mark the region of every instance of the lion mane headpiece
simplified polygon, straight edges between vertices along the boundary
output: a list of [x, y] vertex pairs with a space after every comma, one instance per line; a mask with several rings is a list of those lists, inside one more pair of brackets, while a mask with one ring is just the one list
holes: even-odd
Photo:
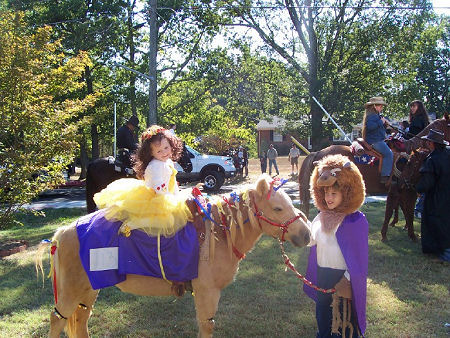
[[350, 161], [348, 157], [341, 155], [329, 155], [319, 161], [314, 163], [315, 165], [310, 181], [310, 190], [315, 205], [319, 210], [324, 211], [329, 210], [325, 201], [325, 187], [332, 186], [336, 183], [343, 196], [341, 204], [332, 211], [342, 213], [349, 215], [360, 208], [364, 201], [365, 195], [365, 186], [362, 175], [356, 165]]

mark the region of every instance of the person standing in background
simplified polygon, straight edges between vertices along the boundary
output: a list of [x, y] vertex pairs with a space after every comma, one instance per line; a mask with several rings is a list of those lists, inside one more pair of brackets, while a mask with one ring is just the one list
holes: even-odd
[[271, 143], [267, 152], [267, 156], [269, 163], [269, 175], [272, 175], [272, 165], [273, 165], [276, 171], [277, 175], [279, 175], [279, 171], [277, 165], [276, 159], [278, 156], [277, 150], [274, 147]]
[[261, 152], [260, 156], [259, 157], [261, 169], [261, 173], [266, 173], [267, 167], [267, 157], [265, 152]]
[[[293, 142], [289, 153], [288, 160], [289, 161], [290, 161], [292, 167], [291, 174], [293, 176], [297, 174], [298, 174], [298, 159], [300, 155], [300, 151], [299, 150], [295, 145]], [[296, 170], [294, 173], [294, 166], [295, 165]]]

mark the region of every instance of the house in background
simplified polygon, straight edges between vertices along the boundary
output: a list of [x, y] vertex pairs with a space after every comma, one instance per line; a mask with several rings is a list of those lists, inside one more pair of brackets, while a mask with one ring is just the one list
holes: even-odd
[[306, 139], [300, 139], [298, 134], [284, 133], [283, 130], [286, 125], [286, 120], [275, 115], [271, 121], [264, 120], [260, 120], [256, 127], [257, 131], [257, 148], [258, 154], [260, 154], [267, 151], [270, 144], [273, 144], [277, 151], [279, 155], [284, 156], [288, 155], [291, 147], [292, 141], [290, 137], [291, 135], [297, 140], [304, 146], [309, 149], [311, 148], [310, 138]]

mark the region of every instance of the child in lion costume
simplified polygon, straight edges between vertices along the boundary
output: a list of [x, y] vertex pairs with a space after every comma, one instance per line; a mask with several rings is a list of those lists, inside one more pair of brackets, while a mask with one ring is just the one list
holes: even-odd
[[365, 188], [363, 178], [356, 165], [343, 155], [332, 155], [324, 158], [317, 163], [310, 180], [310, 189], [315, 205], [320, 211], [311, 224], [312, 240], [306, 277], [314, 284], [323, 289], [337, 289], [334, 294], [320, 292], [307, 285], [303, 286], [305, 293], [316, 302], [316, 318], [318, 326], [318, 337], [333, 337], [339, 335], [343, 337], [357, 337], [364, 334], [366, 326], [366, 300], [368, 257], [368, 223], [365, 216], [358, 210], [364, 201], [365, 195]]

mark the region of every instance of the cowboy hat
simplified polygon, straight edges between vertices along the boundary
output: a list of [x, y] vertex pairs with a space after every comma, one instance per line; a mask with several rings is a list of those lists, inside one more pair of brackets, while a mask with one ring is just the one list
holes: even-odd
[[449, 145], [449, 142], [444, 140], [444, 133], [441, 132], [436, 130], [430, 129], [428, 135], [420, 137], [423, 139], [431, 141], [435, 143], [443, 144], [445, 145]]
[[387, 106], [387, 103], [385, 102], [383, 97], [373, 97], [371, 98], [370, 98], [369, 102], [367, 102], [365, 103], [365, 107], [367, 107], [371, 105], [375, 105], [379, 104], [382, 105]]
[[136, 128], [138, 127], [139, 123], [139, 122], [138, 118], [134, 115], [133, 115], [128, 119], [127, 123], [131, 124], [132, 125]]

